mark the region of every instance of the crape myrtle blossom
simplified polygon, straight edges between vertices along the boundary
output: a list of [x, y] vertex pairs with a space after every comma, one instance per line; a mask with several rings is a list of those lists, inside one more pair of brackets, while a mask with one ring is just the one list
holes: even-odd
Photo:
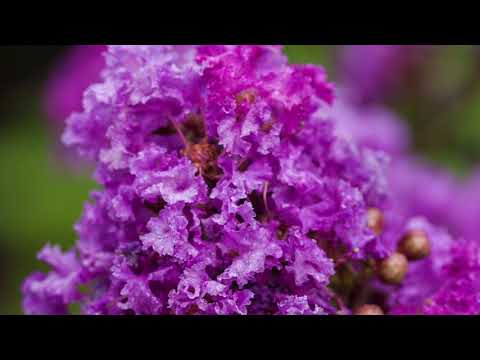
[[67, 49], [66, 53], [60, 60], [59, 64], [54, 67], [45, 87], [44, 109], [50, 120], [61, 125], [62, 129], [65, 120], [73, 111], [82, 111], [82, 102], [83, 94], [87, 87], [101, 79], [100, 75], [101, 71], [105, 65], [103, 56], [106, 46], [102, 45], [78, 45]]
[[[78, 240], [74, 248], [65, 254], [48, 245], [38, 257], [52, 266], [49, 274], [35, 273], [23, 283], [24, 311], [30, 314], [64, 314], [72, 303], [80, 303], [84, 314], [344, 314], [366, 312], [359, 306], [374, 302], [387, 311], [398, 307], [399, 294], [383, 302], [377, 301], [377, 291], [388, 297], [389, 284], [397, 284], [408, 278], [407, 268], [414, 259], [421, 265], [436, 251], [437, 228], [422, 219], [410, 219], [397, 211], [391, 200], [385, 171], [389, 158], [386, 152], [356, 143], [338, 130], [334, 104], [334, 90], [322, 68], [310, 65], [289, 65], [279, 46], [110, 46], [105, 54], [106, 65], [101, 82], [91, 85], [84, 94], [82, 111], [73, 113], [68, 119], [62, 141], [96, 164], [95, 178], [104, 188], [93, 193], [76, 228]], [[431, 304], [439, 312], [453, 311], [451, 300], [440, 290]], [[471, 269], [460, 269], [453, 257], [445, 261], [445, 272], [463, 278]], [[411, 231], [425, 231], [424, 226], [433, 229], [418, 251], [418, 236], [400, 246]], [[463, 284], [452, 283], [452, 289], [463, 295]], [[476, 268], [473, 255], [469, 267]], [[472, 301], [467, 304], [464, 308], [473, 309]]]
[[[479, 261], [480, 252], [475, 227], [479, 212], [480, 185], [476, 174], [465, 180], [460, 180], [445, 170], [436, 167], [413, 156], [408, 149], [409, 133], [396, 114], [386, 109], [371, 105], [359, 106], [348, 101], [342, 96], [333, 108], [333, 113], [338, 120], [339, 135], [346, 134], [360, 145], [385, 151], [390, 155], [390, 163], [387, 169], [387, 175], [390, 188], [390, 199], [395, 208], [385, 213], [385, 222], [384, 233], [406, 233], [405, 237], [398, 242], [398, 247], [405, 253], [412, 255], [419, 254], [421, 258], [409, 263], [407, 274], [400, 285], [386, 285], [376, 280], [370, 291], [389, 295], [384, 300], [384, 307], [390, 308], [392, 314], [475, 314], [480, 312]], [[460, 238], [454, 240], [450, 234]]]
[[352, 101], [348, 96], [348, 90], [342, 88], [337, 91], [338, 95], [333, 105], [330, 110], [330, 116], [335, 120], [335, 131], [337, 136], [342, 137], [354, 142], [359, 146], [387, 153], [390, 158], [398, 158], [410, 152], [410, 134], [406, 122], [391, 110], [383, 105], [371, 104], [365, 104], [359, 105]]
[[338, 55], [338, 69], [340, 80], [343, 85], [348, 91], [348, 96], [354, 101], [358, 103], [381, 103], [400, 87], [403, 81], [407, 78], [406, 73], [412, 73], [431, 49], [430, 46], [422, 45], [350, 45], [340, 47]]
[[395, 204], [399, 211], [411, 217], [422, 215], [426, 217], [433, 223], [444, 227], [453, 235], [474, 240], [477, 236], [476, 229], [476, 221], [480, 213], [480, 173], [478, 169], [473, 171], [472, 175], [462, 179], [445, 169], [434, 165], [412, 153], [410, 146], [410, 134], [405, 121], [392, 111], [384, 106], [368, 104], [360, 105], [348, 100], [342, 90], [331, 109], [332, 116], [336, 122], [335, 130], [338, 136], [349, 139], [355, 142], [360, 146], [382, 151], [388, 154], [390, 160], [386, 172], [390, 189], [391, 202]]
[[[389, 300], [393, 314], [416, 314], [439, 315], [449, 314], [464, 315], [471, 315], [480, 313], [480, 250], [478, 242], [462, 240], [453, 241], [449, 235], [443, 232], [429, 228], [424, 224], [426, 234], [436, 241], [432, 241], [431, 257], [413, 264], [404, 282], [399, 288], [392, 292]], [[419, 228], [421, 224], [413, 224]]]
[[[59, 138], [65, 127], [65, 121], [69, 115], [73, 112], [82, 110], [82, 101], [84, 91], [92, 84], [101, 81], [101, 72], [105, 65], [103, 53], [106, 49], [106, 45], [79, 45], [68, 47], [63, 55], [55, 65], [50, 73], [45, 86], [42, 106], [47, 119], [50, 120], [48, 124], [55, 136]], [[55, 141], [53, 151], [56, 159], [61, 161], [62, 165], [66, 165], [71, 170], [81, 170], [92, 165], [87, 162], [81, 161], [73, 149], [67, 149], [59, 141]]]
[[[412, 158], [396, 160], [392, 165], [389, 172], [393, 195], [398, 206], [398, 211], [411, 216], [422, 215], [428, 217], [430, 221], [443, 229], [434, 229], [426, 225], [417, 224], [417, 228], [423, 227], [431, 243], [431, 254], [426, 259], [413, 264], [402, 286], [390, 298], [390, 303], [398, 305], [392, 310], [397, 313], [452, 314], [478, 314], [480, 310], [480, 284], [479, 279], [480, 251], [478, 237], [474, 230], [478, 222], [480, 189], [474, 177], [463, 181], [454, 177], [444, 170], [438, 169]], [[459, 238], [454, 240], [452, 236]]]
[[427, 217], [430, 222], [446, 228], [452, 235], [475, 240], [477, 235], [476, 225], [480, 212], [480, 173], [478, 169], [474, 171], [472, 175], [462, 179], [447, 170], [433, 164], [412, 153], [410, 146], [410, 133], [405, 121], [392, 111], [384, 106], [369, 104], [360, 105], [348, 100], [346, 94], [342, 90], [331, 109], [332, 115], [336, 122], [335, 130], [338, 136], [349, 139], [355, 142], [360, 146], [382, 151], [388, 154], [390, 160], [386, 172], [390, 189], [391, 202], [395, 204], [398, 211], [410, 217], [421, 216]]

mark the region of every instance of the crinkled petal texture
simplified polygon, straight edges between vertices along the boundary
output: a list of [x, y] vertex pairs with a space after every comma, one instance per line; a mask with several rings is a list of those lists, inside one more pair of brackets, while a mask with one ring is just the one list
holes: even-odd
[[81, 267], [73, 251], [63, 254], [59, 247], [52, 247], [48, 245], [38, 254], [38, 258], [52, 267], [52, 271], [48, 275], [37, 272], [29, 276], [24, 283], [22, 289], [24, 295], [23, 306], [27, 314], [33, 314], [59, 315], [66, 314], [68, 310], [68, 305], [80, 299], [80, 294], [77, 287], [81, 282]]
[[[328, 285], [335, 272], [334, 263], [340, 259], [366, 260], [386, 255], [388, 247], [367, 225], [368, 208], [385, 209], [388, 191], [384, 173], [386, 155], [373, 149], [357, 146], [353, 140], [338, 135], [335, 118], [329, 110], [334, 98], [333, 89], [321, 67], [307, 65], [289, 65], [279, 46], [110, 46], [105, 55], [106, 65], [101, 82], [90, 86], [83, 96], [83, 111], [71, 114], [62, 141], [96, 163], [95, 177], [103, 189], [94, 193], [76, 227], [79, 238], [75, 247], [76, 257], [64, 260], [45, 258], [54, 268], [48, 275], [34, 274], [24, 284], [24, 306], [27, 313], [61, 313], [70, 302], [79, 301], [86, 314], [327, 314], [336, 312]], [[79, 284], [89, 289], [79, 294], [74, 291]]]

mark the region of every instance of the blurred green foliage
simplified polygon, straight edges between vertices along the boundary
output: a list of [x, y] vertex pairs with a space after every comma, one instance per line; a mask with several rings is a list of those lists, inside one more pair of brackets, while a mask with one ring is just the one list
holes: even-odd
[[63, 167], [54, 152], [54, 140], [47, 121], [42, 115], [37, 104], [38, 97], [32, 94], [28, 97], [18, 93], [19, 98], [25, 99], [23, 104], [18, 103], [4, 121], [0, 134], [0, 167], [2, 174], [0, 181], [0, 313], [14, 314], [21, 312], [20, 303], [20, 284], [24, 277], [34, 270], [45, 268], [36, 259], [36, 252], [46, 243], [59, 244], [64, 248], [71, 247], [75, 238], [73, 225], [80, 216], [84, 202], [95, 185], [86, 174], [74, 173]]
[[[41, 75], [32, 78], [31, 82], [23, 80], [22, 85], [13, 90], [0, 94], [0, 104], [8, 104], [0, 108], [0, 167], [1, 171], [0, 184], [0, 314], [21, 314], [20, 299], [20, 288], [22, 280], [32, 271], [47, 269], [36, 258], [36, 253], [45, 243], [60, 244], [64, 250], [75, 242], [74, 224], [78, 219], [89, 193], [96, 185], [91, 179], [90, 171], [73, 171], [62, 164], [55, 147], [59, 134], [50, 127], [49, 123], [40, 109], [41, 87], [47, 75], [46, 69], [40, 69]], [[414, 146], [420, 153], [463, 174], [480, 159], [480, 86], [476, 86], [480, 71], [480, 63], [472, 55], [472, 47], [447, 47], [424, 70], [429, 83], [428, 93], [441, 95], [461, 86], [466, 82], [474, 80], [469, 96], [455, 104], [447, 112], [427, 103], [429, 112], [422, 109], [422, 98], [391, 104], [409, 123], [414, 135]], [[325, 66], [331, 79], [335, 80], [335, 61], [332, 46], [286, 46], [285, 50], [292, 63], [319, 63]]]

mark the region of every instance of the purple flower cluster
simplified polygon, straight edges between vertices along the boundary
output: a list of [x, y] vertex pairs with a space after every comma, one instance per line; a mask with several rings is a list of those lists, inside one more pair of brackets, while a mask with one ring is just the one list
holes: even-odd
[[103, 188], [93, 193], [76, 228], [79, 238], [74, 248], [65, 254], [58, 247], [45, 246], [38, 258], [51, 266], [50, 273], [34, 273], [23, 283], [24, 307], [27, 314], [66, 314], [72, 303], [80, 303], [84, 314], [330, 314], [369, 313], [363, 305], [372, 303], [394, 313], [474, 313], [480, 311], [476, 290], [480, 283], [474, 274], [480, 264], [478, 248], [472, 242], [454, 240], [444, 231], [411, 211], [391, 193], [389, 160], [408, 152], [408, 132], [386, 108], [357, 108], [337, 99], [323, 69], [313, 65], [289, 65], [279, 46], [110, 46], [104, 55], [106, 64], [101, 80], [84, 91], [83, 111], [70, 114], [62, 141], [96, 164], [95, 178]]
[[[431, 255], [426, 259], [413, 265], [398, 292], [389, 300], [398, 306], [398, 313], [451, 314], [480, 314], [480, 250], [475, 229], [478, 218], [480, 186], [474, 177], [465, 181], [459, 180], [445, 170], [439, 169], [411, 157], [405, 157], [394, 160], [389, 170], [389, 176], [393, 197], [399, 212], [411, 216], [423, 216], [428, 218], [431, 223], [443, 229], [434, 229], [425, 225], [425, 231], [433, 241], [431, 243]], [[454, 240], [451, 235], [459, 238]]]
[[453, 314], [480, 314], [480, 250], [475, 230], [480, 210], [480, 185], [477, 174], [466, 180], [461, 180], [445, 170], [438, 168], [419, 159], [410, 153], [408, 130], [396, 114], [382, 107], [371, 105], [359, 105], [345, 100], [346, 96], [342, 95], [337, 101], [332, 110], [337, 120], [337, 131], [347, 135], [361, 147], [367, 147], [386, 152], [390, 159], [386, 172], [389, 186], [389, 199], [392, 206], [385, 214], [385, 225], [384, 233], [407, 234], [415, 231], [429, 240], [429, 256], [409, 263], [407, 274], [401, 284], [387, 285], [377, 280], [373, 282], [371, 291], [388, 294], [382, 305], [389, 308], [391, 314], [428, 314], [432, 315]]

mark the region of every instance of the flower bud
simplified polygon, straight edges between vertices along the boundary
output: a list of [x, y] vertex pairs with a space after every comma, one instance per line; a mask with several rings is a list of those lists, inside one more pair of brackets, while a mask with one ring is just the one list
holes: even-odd
[[400, 241], [398, 247], [398, 251], [406, 255], [408, 259], [414, 260], [418, 260], [427, 257], [430, 253], [430, 242], [425, 232], [420, 230], [410, 230]]
[[353, 313], [355, 315], [384, 315], [384, 313], [382, 309], [377, 305], [373, 304], [364, 304], [355, 309]]
[[401, 283], [405, 276], [408, 270], [408, 261], [405, 255], [395, 252], [389, 257], [384, 259], [380, 262], [377, 270], [377, 274], [382, 281], [389, 284], [397, 284]]
[[382, 212], [379, 209], [375, 208], [369, 208], [367, 212], [367, 225], [377, 236], [380, 235], [383, 229], [384, 221]]

